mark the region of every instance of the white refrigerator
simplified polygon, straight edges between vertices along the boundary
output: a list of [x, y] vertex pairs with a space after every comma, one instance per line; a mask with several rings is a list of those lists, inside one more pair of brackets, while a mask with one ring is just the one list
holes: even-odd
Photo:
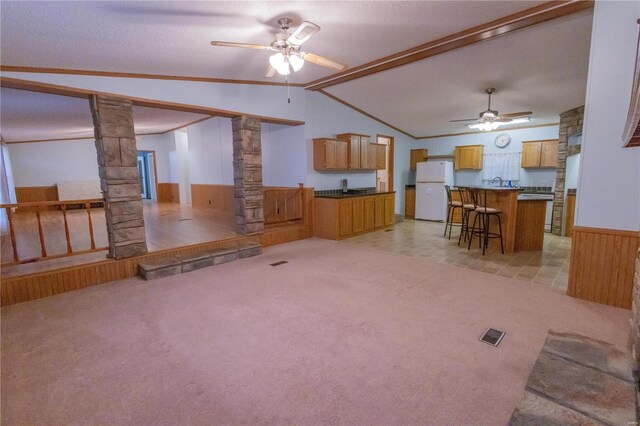
[[425, 162], [417, 163], [416, 176], [416, 194], [415, 219], [435, 221], [445, 221], [447, 214], [447, 197], [445, 185], [454, 186], [454, 175], [453, 162], [447, 161], [429, 161]]

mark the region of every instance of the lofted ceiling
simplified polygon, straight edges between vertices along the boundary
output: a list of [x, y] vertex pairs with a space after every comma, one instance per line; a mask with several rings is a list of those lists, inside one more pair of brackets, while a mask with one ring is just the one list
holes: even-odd
[[[92, 138], [94, 134], [92, 118], [88, 100], [84, 99], [12, 89], [2, 88], [0, 92], [1, 105], [0, 124], [0, 129], [3, 139], [7, 142], [78, 138]], [[145, 134], [160, 133], [209, 117], [205, 115], [145, 107], [133, 106], [134, 126], [137, 134]]]
[[[533, 6], [540, 3], [531, 1], [380, 1], [224, 2], [95, 1], [37, 2], [3, 2], [1, 12], [2, 64], [9, 65], [220, 78], [274, 81], [263, 78], [270, 52], [209, 46], [211, 40], [269, 44], [278, 29], [277, 19], [283, 16], [292, 17], [295, 25], [306, 19], [322, 27], [304, 46], [304, 50], [334, 59], [353, 67], [426, 41], [438, 38]], [[332, 74], [332, 70], [308, 63], [301, 71], [292, 76], [292, 82], [302, 83]]]
[[[207, 2], [175, 2], [97, 1], [93, 2], [3, 2], [0, 15], [1, 61], [4, 66], [36, 67], [261, 81], [283, 81], [263, 78], [269, 51], [209, 46], [211, 40], [268, 44], [277, 30], [277, 18], [288, 15], [297, 23], [308, 19], [323, 28], [303, 46], [304, 50], [331, 58], [354, 67], [383, 57], [544, 3], [537, 1], [399, 1]], [[486, 108], [485, 88], [496, 87], [492, 107], [502, 113], [530, 110], [534, 112], [531, 125], [557, 123], [559, 113], [584, 103], [591, 32], [592, 11], [588, 10], [553, 20], [405, 65], [326, 88], [326, 92], [414, 136], [428, 136], [468, 132], [463, 123], [449, 123], [450, 119], [474, 118]], [[292, 76], [291, 83], [307, 83], [333, 74], [332, 70], [309, 64]]]

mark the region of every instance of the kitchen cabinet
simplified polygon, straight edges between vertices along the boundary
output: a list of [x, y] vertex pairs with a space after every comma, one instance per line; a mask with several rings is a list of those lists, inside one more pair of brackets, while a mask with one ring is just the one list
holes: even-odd
[[314, 223], [314, 235], [319, 237], [337, 240], [391, 226], [395, 223], [395, 193], [390, 193], [342, 198], [334, 198], [316, 197], [314, 201], [315, 206]]
[[415, 210], [416, 188], [405, 188], [405, 219], [415, 219]]
[[370, 168], [378, 170], [382, 170], [386, 168], [386, 163], [387, 145], [370, 143], [369, 146], [369, 151], [370, 155], [369, 160], [369, 164]]
[[469, 145], [465, 146], [455, 146], [455, 157], [454, 162], [455, 170], [481, 170], [483, 166], [483, 145]]
[[348, 143], [345, 141], [326, 138], [313, 139], [314, 149], [314, 170], [344, 170], [348, 169]]
[[541, 140], [539, 141], [523, 141], [522, 149], [521, 168], [553, 168], [557, 167], [558, 144], [558, 140]]
[[345, 133], [336, 135], [336, 139], [347, 142], [348, 144], [348, 159], [349, 169], [370, 169], [375, 168], [369, 164], [369, 135], [364, 135], [352, 133]]
[[365, 220], [364, 215], [364, 198], [360, 197], [361, 198], [353, 198], [352, 205], [352, 225], [353, 223], [352, 229], [353, 233], [359, 233], [364, 231], [364, 224]]
[[410, 152], [410, 171], [415, 171], [417, 167], [417, 163], [427, 161], [428, 157], [428, 150], [426, 149], [412, 149]]

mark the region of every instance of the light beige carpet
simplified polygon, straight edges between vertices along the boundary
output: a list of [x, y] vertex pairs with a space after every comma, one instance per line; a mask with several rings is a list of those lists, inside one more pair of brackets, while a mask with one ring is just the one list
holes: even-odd
[[[373, 424], [505, 424], [522, 395], [529, 374], [550, 328], [589, 336], [625, 347], [630, 312], [574, 299], [535, 284], [330, 241], [312, 239], [269, 248], [260, 256], [155, 281], [125, 280], [2, 309], [2, 423], [7, 424], [315, 424], [326, 423]], [[477, 341], [489, 325], [508, 332], [498, 349]], [[281, 259], [290, 262], [274, 268], [268, 265]]]

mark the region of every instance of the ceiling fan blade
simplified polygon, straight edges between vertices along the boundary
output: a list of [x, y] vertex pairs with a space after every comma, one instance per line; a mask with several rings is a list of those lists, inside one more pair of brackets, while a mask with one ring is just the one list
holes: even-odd
[[261, 49], [271, 49], [271, 47], [269, 46], [253, 44], [245, 43], [228, 42], [222, 41], [211, 41], [210, 45], [214, 46], [225, 47], [238, 47], [242, 48]]
[[513, 121], [512, 119], [508, 118], [500, 117], [502, 118], [494, 119], [493, 122], [508, 123]]
[[317, 25], [308, 21], [304, 21], [289, 37], [286, 41], [291, 45], [296, 46], [300, 46], [310, 38], [314, 34], [320, 30], [320, 27]]
[[266, 71], [264, 76], [267, 78], [272, 78], [276, 73], [277, 72], [275, 68], [274, 68], [269, 64]]
[[501, 114], [500, 117], [516, 117], [530, 115], [534, 113], [530, 111], [526, 111], [524, 112], [519, 112], [513, 113]]
[[475, 118], [473, 119], [465, 119], [451, 120], [448, 122], [456, 122], [473, 121], [477, 121], [477, 119]]
[[301, 52], [300, 55], [304, 60], [321, 66], [331, 68], [336, 70], [341, 71], [347, 68], [347, 66], [336, 61], [317, 55], [311, 53]]

